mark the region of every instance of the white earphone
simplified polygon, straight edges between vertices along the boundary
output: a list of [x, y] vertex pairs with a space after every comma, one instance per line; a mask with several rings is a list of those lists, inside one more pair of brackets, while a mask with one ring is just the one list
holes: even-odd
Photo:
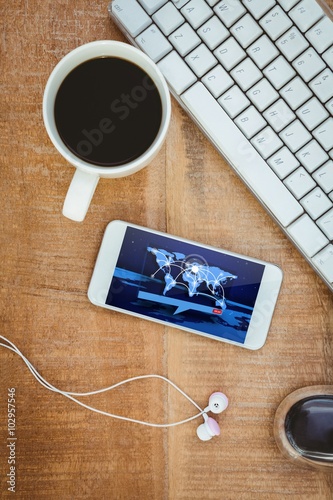
[[[218, 423], [212, 418], [207, 415], [208, 411], [216, 414], [220, 413], [226, 409], [228, 405], [228, 399], [226, 395], [220, 392], [215, 392], [210, 396], [208, 405], [204, 410], [175, 384], [167, 378], [160, 375], [152, 374], [133, 377], [122, 381], [106, 388], [84, 393], [78, 393], [61, 390], [52, 385], [43, 378], [29, 361], [16, 346], [16, 345], [0, 334], [0, 339], [7, 343], [0, 343], [0, 346], [10, 350], [20, 356], [32, 374], [42, 386], [51, 391], [58, 393], [89, 410], [106, 416], [139, 424], [154, 427], [170, 427], [177, 426], [203, 416], [205, 422], [199, 426], [197, 430], [197, 435], [201, 441], [209, 441], [212, 437], [220, 435], [220, 429]], [[199, 413], [184, 420], [172, 423], [161, 424], [146, 422], [118, 415], [103, 411], [88, 405], [76, 398], [81, 397], [94, 395], [109, 391], [124, 384], [137, 380], [145, 379], [147, 378], [158, 378], [168, 383], [180, 393], [198, 409]]]
[[210, 396], [209, 401], [208, 407], [204, 411], [203, 415], [204, 423], [200, 425], [197, 429], [197, 436], [203, 441], [207, 441], [213, 438], [212, 437], [220, 435], [220, 429], [218, 423], [212, 418], [207, 416], [207, 412], [210, 411], [215, 414], [220, 413], [226, 409], [228, 405], [228, 399], [226, 395], [220, 392], [215, 392]]

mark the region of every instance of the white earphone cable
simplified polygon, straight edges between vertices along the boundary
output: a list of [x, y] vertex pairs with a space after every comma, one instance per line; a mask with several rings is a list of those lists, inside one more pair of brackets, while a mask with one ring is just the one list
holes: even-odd
[[[183, 391], [174, 383], [165, 377], [157, 374], [142, 375], [126, 379], [108, 387], [93, 391], [83, 393], [64, 391], [57, 388], [44, 379], [30, 362], [17, 347], [17, 346], [5, 337], [0, 334], [0, 338], [7, 344], [1, 342], [0, 346], [5, 348], [19, 355], [26, 365], [32, 374], [41, 385], [50, 391], [58, 393], [87, 409], [97, 413], [117, 419], [135, 423], [152, 427], [166, 428], [183, 424], [198, 418], [206, 412]], [[160, 424], [143, 421], [110, 413], [93, 407], [84, 403], [75, 397], [81, 397], [94, 395], [109, 391], [127, 383], [148, 378], [156, 378], [165, 381], [181, 394], [199, 410], [199, 412], [193, 416], [183, 420], [172, 423]]]

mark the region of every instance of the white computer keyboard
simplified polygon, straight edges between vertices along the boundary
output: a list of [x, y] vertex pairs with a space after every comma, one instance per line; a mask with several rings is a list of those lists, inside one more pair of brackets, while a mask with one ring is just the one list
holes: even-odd
[[144, 51], [158, 66], [164, 75], [174, 96], [233, 168], [333, 292], [333, 29], [332, 14], [324, 3], [312, 0], [115, 0], [109, 6], [110, 15], [132, 43]]

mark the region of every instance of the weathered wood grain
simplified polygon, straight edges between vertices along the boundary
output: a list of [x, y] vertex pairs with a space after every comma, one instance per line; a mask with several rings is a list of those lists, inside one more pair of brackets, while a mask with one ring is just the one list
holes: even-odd
[[[170, 131], [162, 152], [148, 168], [129, 178], [100, 181], [85, 222], [74, 223], [61, 216], [61, 208], [73, 171], [52, 147], [43, 125], [41, 109], [43, 90], [50, 72], [60, 58], [79, 44], [98, 39], [125, 39], [107, 17], [107, 2], [99, 0], [64, 0], [54, 1], [18, 0], [12, 3], [1, 0], [0, 187], [1, 333], [15, 342], [46, 379], [62, 389], [82, 391], [109, 385], [130, 376], [156, 372], [170, 377], [203, 406], [213, 390], [223, 390], [230, 398], [230, 408], [218, 418], [222, 429], [221, 437], [204, 444], [196, 438], [196, 421], [167, 431], [118, 422], [87, 411], [37, 385], [19, 358], [0, 349], [0, 496], [7, 497], [7, 388], [17, 388], [17, 472], [16, 499], [154, 499], [275, 500], [280, 499], [332, 499], [333, 476], [300, 468], [284, 459], [275, 445], [272, 428], [273, 417], [278, 404], [289, 392], [304, 385], [333, 383], [333, 298], [327, 289], [174, 100]], [[259, 351], [253, 352], [94, 307], [85, 296], [106, 223], [118, 218], [278, 263], [284, 270], [284, 283], [266, 345]], [[145, 381], [121, 388], [110, 395], [88, 400], [101, 408], [152, 421], [180, 419], [193, 413], [193, 407], [158, 381]]]

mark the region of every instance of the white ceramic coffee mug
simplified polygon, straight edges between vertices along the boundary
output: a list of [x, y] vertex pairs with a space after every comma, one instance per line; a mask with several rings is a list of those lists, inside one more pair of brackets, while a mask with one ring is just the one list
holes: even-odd
[[[109, 178], [117, 178], [133, 174], [149, 164], [159, 151], [166, 136], [170, 120], [171, 110], [170, 94], [165, 79], [156, 65], [143, 53], [134, 47], [124, 43], [116, 41], [103, 40], [85, 44], [68, 53], [55, 67], [49, 78], [45, 89], [43, 101], [43, 116], [46, 129], [53, 144], [60, 153], [76, 170], [65, 199], [62, 213], [67, 217], [76, 221], [82, 221], [85, 217], [98, 182], [100, 177]], [[160, 127], [155, 139], [145, 152], [137, 158], [122, 165], [109, 167], [93, 164], [75, 155], [66, 145], [61, 138], [56, 125], [54, 110], [56, 97], [60, 86], [68, 74], [79, 65], [89, 60], [101, 57], [116, 57], [133, 63], [141, 68], [153, 81], [158, 90], [161, 99], [162, 109], [162, 115]]]

